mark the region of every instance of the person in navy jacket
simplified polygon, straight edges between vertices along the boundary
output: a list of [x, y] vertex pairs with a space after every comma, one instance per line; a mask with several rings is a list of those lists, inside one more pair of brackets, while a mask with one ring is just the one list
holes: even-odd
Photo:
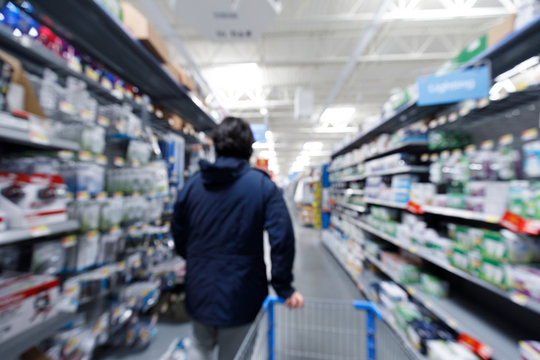
[[241, 119], [229, 117], [216, 127], [212, 136], [217, 156], [215, 163], [210, 163], [205, 160], [200, 161], [200, 171], [188, 180], [179, 195], [175, 206], [172, 224], [172, 231], [178, 253], [187, 260], [186, 286], [186, 308], [193, 320], [193, 345], [189, 354], [189, 360], [210, 359], [217, 345], [220, 360], [232, 360], [268, 293], [268, 282], [263, 247], [263, 231], [267, 230], [271, 247], [271, 284], [278, 296], [287, 299], [285, 304], [291, 308], [303, 307], [303, 296], [292, 287], [293, 276], [292, 271], [295, 252], [295, 240], [292, 222], [280, 190], [267, 174], [250, 167], [249, 160], [252, 154], [253, 135], [248, 124]]

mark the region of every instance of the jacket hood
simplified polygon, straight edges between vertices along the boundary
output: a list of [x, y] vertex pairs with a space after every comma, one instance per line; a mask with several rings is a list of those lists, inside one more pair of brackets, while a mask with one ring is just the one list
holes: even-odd
[[235, 181], [247, 172], [250, 167], [248, 160], [230, 157], [218, 157], [214, 164], [202, 159], [199, 163], [201, 171], [202, 180], [205, 185], [214, 185], [231, 183]]

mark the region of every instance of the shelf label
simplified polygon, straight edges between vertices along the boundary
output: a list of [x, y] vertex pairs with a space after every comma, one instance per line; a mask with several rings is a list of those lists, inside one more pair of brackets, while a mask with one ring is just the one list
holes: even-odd
[[493, 140], [486, 140], [481, 143], [481, 149], [486, 150], [492, 150], [494, 146], [494, 144]]
[[[493, 352], [492, 348], [489, 346], [466, 334], [461, 333], [458, 338], [457, 342], [465, 346], [477, 355], [483, 360], [488, 360], [492, 358]], [[452, 320], [454, 319], [449, 319]]]
[[411, 246], [409, 249], [409, 252], [413, 254], [415, 254], [417, 252], [417, 248], [415, 246]]
[[458, 71], [443, 75], [437, 75], [421, 77], [416, 80], [418, 88], [418, 98], [417, 102], [419, 106], [442, 104], [457, 102], [472, 99], [478, 99], [488, 97], [491, 83], [490, 71], [486, 65], [480, 67]]
[[522, 140], [525, 141], [529, 141], [537, 138], [538, 136], [538, 129], [536, 128], [532, 128], [522, 132], [521, 137]]
[[114, 198], [118, 198], [123, 197], [123, 193], [121, 192], [114, 192], [113, 195]]
[[76, 235], [70, 235], [62, 238], [61, 241], [63, 247], [70, 247], [74, 245], [76, 243], [77, 239]]
[[102, 165], [107, 165], [107, 157], [103, 155], [96, 155], [95, 157], [97, 164]]
[[513, 135], [511, 134], [507, 134], [502, 136], [499, 138], [499, 145], [508, 145], [512, 144], [513, 140]]
[[510, 294], [510, 296], [511, 300], [520, 305], [523, 306], [528, 302], [529, 298], [527, 295], [518, 292], [514, 292]]
[[74, 154], [72, 151], [66, 150], [62, 150], [58, 151], [58, 158], [62, 159], [63, 160], [71, 160], [74, 158]]
[[406, 210], [414, 214], [420, 215], [418, 214], [423, 214], [424, 212], [421, 205], [418, 204], [411, 201], [409, 201], [406, 207]]
[[30, 232], [33, 237], [45, 236], [46, 235], [50, 234], [51, 232], [48, 226], [46, 225], [40, 225], [38, 226], [34, 226], [30, 228]]
[[106, 199], [107, 197], [107, 193], [105, 192], [101, 192], [96, 194], [96, 199], [100, 200], [102, 199]]
[[86, 200], [90, 199], [90, 193], [87, 191], [79, 191], [81, 192], [77, 192], [76, 196], [77, 200]]
[[30, 131], [29, 134], [30, 140], [33, 142], [48, 145], [50, 142], [48, 136], [43, 132]]
[[453, 318], [448, 318], [448, 323], [450, 326], [455, 328], [458, 324], [457, 320], [456, 320]]
[[466, 146], [465, 149], [465, 153], [467, 154], [471, 154], [475, 152], [476, 150], [476, 146], [473, 144]]
[[437, 121], [439, 125], [440, 126], [445, 125], [447, 122], [447, 116], [445, 115], [441, 115], [443, 116], [439, 116], [438, 121]]
[[459, 117], [459, 116], [457, 112], [451, 112], [453, 113], [449, 114], [448, 118], [449, 122], [455, 122]]
[[140, 165], [140, 161], [136, 159], [133, 159], [131, 162], [131, 166], [135, 167], [139, 167]]
[[484, 97], [486, 98], [479, 99], [477, 104], [478, 108], [483, 108], [489, 105], [490, 101], [488, 97]]
[[467, 116], [470, 112], [471, 111], [469, 107], [467, 106], [462, 107], [459, 111], [459, 115], [463, 117]]
[[82, 150], [78, 152], [78, 157], [80, 161], [89, 161], [93, 159], [93, 157], [91, 153], [87, 151]]
[[113, 162], [115, 166], [119, 167], [123, 167], [125, 164], [125, 160], [121, 157], [115, 157]]
[[109, 127], [111, 122], [110, 121], [107, 117], [100, 115], [99, 117], [98, 115], [97, 122], [98, 124], [104, 127]]
[[409, 286], [408, 288], [407, 286], [407, 290], [410, 295], [414, 295], [416, 291], [413, 287]]
[[73, 104], [69, 103], [66, 101], [60, 101], [59, 104], [59, 108], [62, 112], [70, 114], [74, 114], [75, 112], [75, 106], [74, 108]]

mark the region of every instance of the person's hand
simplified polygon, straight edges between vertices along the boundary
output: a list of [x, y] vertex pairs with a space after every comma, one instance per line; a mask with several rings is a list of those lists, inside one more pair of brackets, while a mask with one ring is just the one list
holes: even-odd
[[303, 295], [299, 292], [295, 291], [290, 297], [286, 299], [285, 305], [289, 308], [291, 309], [298, 308], [302, 308], [304, 304], [304, 299]]

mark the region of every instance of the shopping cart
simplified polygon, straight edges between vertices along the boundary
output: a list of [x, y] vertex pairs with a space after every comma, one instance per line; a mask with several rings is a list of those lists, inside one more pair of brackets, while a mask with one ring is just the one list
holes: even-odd
[[307, 299], [302, 309], [290, 310], [283, 306], [284, 300], [274, 296], [269, 296], [247, 335], [234, 360], [376, 360], [416, 359], [415, 355], [406, 347], [404, 343], [383, 319], [380, 311], [374, 303], [365, 301], [344, 301]]

